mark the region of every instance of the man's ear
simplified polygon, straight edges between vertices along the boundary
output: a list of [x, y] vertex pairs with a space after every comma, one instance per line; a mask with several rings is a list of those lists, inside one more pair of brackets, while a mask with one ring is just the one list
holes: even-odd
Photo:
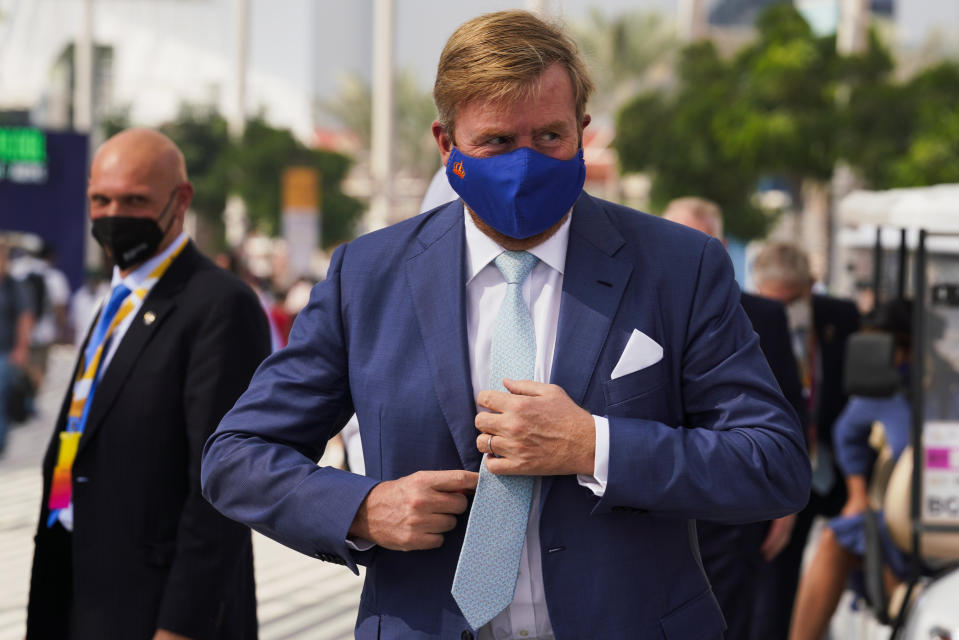
[[431, 130], [440, 152], [443, 165], [445, 166], [453, 147], [453, 141], [452, 137], [439, 121], [434, 121], [432, 125]]
[[184, 215], [189, 208], [195, 193], [192, 183], [188, 182], [185, 182], [177, 187], [176, 201], [175, 205], [179, 215]]

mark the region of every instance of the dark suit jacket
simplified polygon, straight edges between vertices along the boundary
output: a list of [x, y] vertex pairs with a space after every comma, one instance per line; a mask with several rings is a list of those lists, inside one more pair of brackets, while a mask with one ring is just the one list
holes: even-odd
[[[797, 420], [780, 393], [742, 308], [728, 256], [720, 243], [696, 231], [582, 194], [572, 214], [551, 380], [591, 413], [609, 416], [609, 481], [602, 499], [578, 484], [573, 475], [543, 477], [540, 522], [545, 596], [556, 638], [653, 638], [714, 640], [722, 636], [723, 622], [700, 564], [692, 518], [739, 522], [774, 518], [802, 507], [808, 493], [809, 469]], [[313, 290], [309, 305], [297, 316], [289, 346], [269, 358], [208, 443], [203, 464], [204, 494], [222, 511], [296, 549], [330, 562], [368, 565], [356, 630], [357, 638], [458, 638], [472, 633], [449, 592], [467, 520], [464, 515], [439, 549], [406, 553], [378, 547], [366, 552], [350, 551], [345, 538], [359, 506], [375, 483], [427, 469], [477, 469], [480, 463], [467, 343], [464, 212], [459, 200], [357, 240], [336, 250], [327, 279]], [[314, 464], [327, 442], [355, 411], [358, 416], [368, 478]], [[611, 380], [611, 374], [635, 329], [664, 347], [661, 361]]]
[[784, 395], [799, 417], [802, 425], [808, 421], [806, 404], [803, 394], [796, 358], [792, 350], [789, 328], [784, 306], [780, 302], [743, 292], [741, 296], [741, 304], [759, 338], [761, 348]]
[[265, 316], [253, 292], [239, 280], [214, 265], [189, 244], [152, 289], [100, 380], [73, 468], [74, 533], [66, 534], [59, 523], [47, 529], [47, 495], [70, 396], [67, 392], [43, 465], [44, 489], [33, 566], [28, 617], [28, 638], [147, 639], [160, 627], [195, 638], [247, 639], [257, 637], [250, 530], [218, 514], [199, 494], [200, 454], [206, 438], [244, 389], [258, 364], [269, 352], [270, 341]]
[[[821, 360], [820, 371], [822, 378], [818, 386], [819, 393], [811, 420], [817, 425], [819, 444], [832, 447], [832, 427], [845, 405], [847, 398], [843, 388], [844, 357], [846, 341], [851, 334], [858, 330], [860, 322], [859, 312], [852, 301], [821, 295], [814, 295], [812, 301], [814, 327]], [[842, 483], [841, 475], [837, 475], [837, 482]]]

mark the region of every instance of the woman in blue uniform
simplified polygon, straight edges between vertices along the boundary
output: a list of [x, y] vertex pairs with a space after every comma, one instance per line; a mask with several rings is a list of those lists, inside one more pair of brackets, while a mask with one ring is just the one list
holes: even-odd
[[[790, 640], [817, 640], [822, 637], [837, 606], [849, 575], [860, 567], [865, 548], [864, 512], [869, 508], [868, 485], [877, 453], [869, 443], [875, 422], [882, 423], [885, 441], [896, 460], [908, 444], [911, 420], [911, 408], [906, 394], [911, 356], [911, 303], [905, 300], [897, 300], [881, 306], [865, 319], [865, 329], [891, 333], [895, 341], [895, 362], [902, 376], [902, 387], [891, 397], [851, 396], [834, 426], [834, 449], [847, 486], [848, 499], [839, 516], [829, 521], [820, 538], [810, 567], [800, 580], [790, 631]], [[908, 576], [908, 558], [893, 544], [881, 513], [878, 518], [884, 563], [884, 577], [887, 591]]]

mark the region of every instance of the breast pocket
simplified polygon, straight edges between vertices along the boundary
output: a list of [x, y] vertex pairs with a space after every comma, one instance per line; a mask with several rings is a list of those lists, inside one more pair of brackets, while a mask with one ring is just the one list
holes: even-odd
[[606, 403], [605, 414], [609, 416], [617, 416], [646, 419], [669, 423], [668, 398], [668, 368], [664, 359], [653, 365], [618, 378], [606, 381], [603, 386], [604, 396]]
[[634, 372], [608, 381], [604, 383], [604, 396], [608, 407], [632, 400], [646, 395], [664, 386], [666, 381], [666, 369], [664, 359], [659, 362]]

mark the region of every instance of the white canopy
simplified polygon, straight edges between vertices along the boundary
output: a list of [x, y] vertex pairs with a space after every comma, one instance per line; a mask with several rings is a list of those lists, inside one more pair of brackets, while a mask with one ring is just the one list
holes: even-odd
[[839, 223], [844, 226], [875, 225], [901, 228], [924, 229], [929, 232], [950, 233], [959, 233], [959, 184], [942, 184], [928, 187], [905, 188], [880, 191], [857, 190], [842, 198], [837, 207]]

